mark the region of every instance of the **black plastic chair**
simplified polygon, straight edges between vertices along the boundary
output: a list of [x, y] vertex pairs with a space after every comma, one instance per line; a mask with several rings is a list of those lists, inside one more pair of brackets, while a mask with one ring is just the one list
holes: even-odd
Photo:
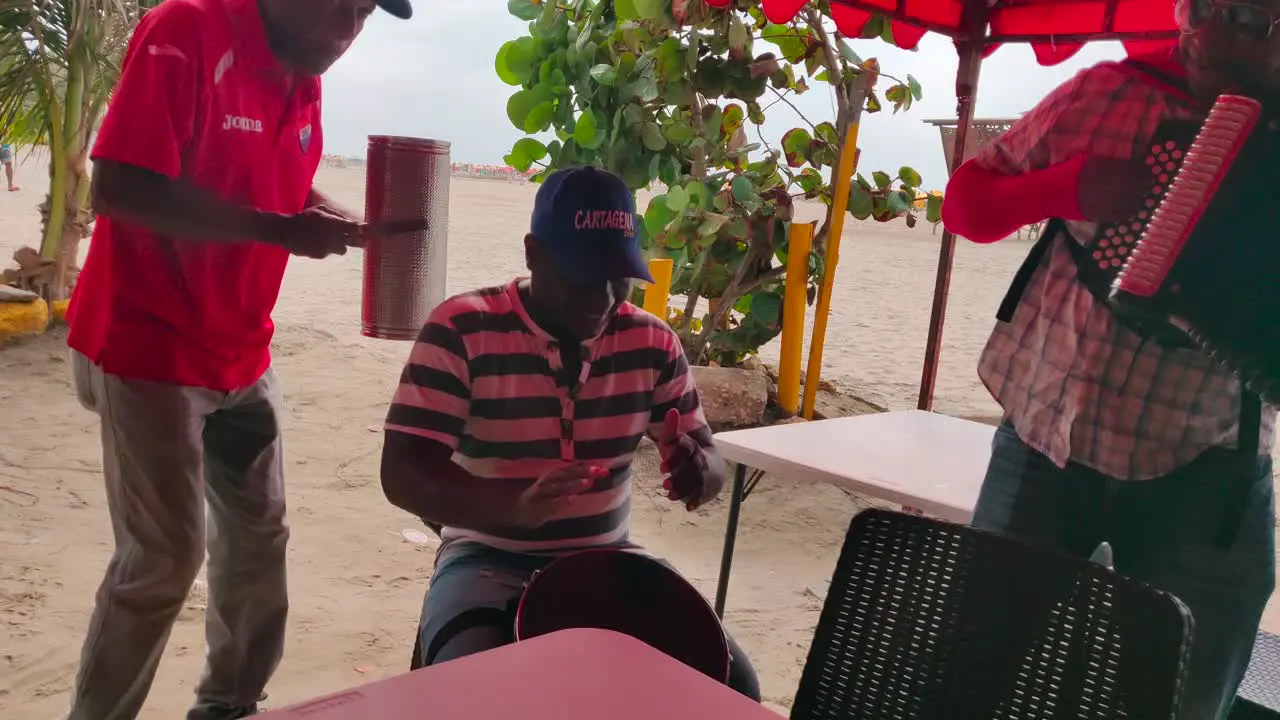
[[1112, 718], [1168, 719], [1176, 716], [1192, 631], [1190, 613], [1178, 599], [1088, 561], [1062, 555], [995, 534], [914, 515], [876, 509], [858, 514], [850, 525], [791, 712], [791, 720], [977, 720], [1036, 718], [1082, 720]]
[[1261, 631], [1257, 637], [1249, 667], [1230, 715], [1230, 720], [1280, 720], [1280, 636]]

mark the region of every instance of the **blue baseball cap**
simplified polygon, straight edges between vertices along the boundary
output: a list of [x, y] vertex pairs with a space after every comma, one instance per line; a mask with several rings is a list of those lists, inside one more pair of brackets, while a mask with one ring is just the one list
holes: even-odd
[[653, 283], [647, 264], [641, 253], [637, 231], [639, 223], [631, 191], [622, 179], [607, 171], [591, 167], [573, 167], [555, 171], [545, 178], [536, 194], [530, 229], [536, 244], [553, 264], [572, 282], [586, 285], [602, 281], [637, 279]]

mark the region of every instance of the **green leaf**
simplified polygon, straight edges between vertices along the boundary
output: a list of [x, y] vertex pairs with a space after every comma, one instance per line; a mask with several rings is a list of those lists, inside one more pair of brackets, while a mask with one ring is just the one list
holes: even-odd
[[943, 196], [939, 194], [930, 193], [926, 202], [926, 220], [931, 223], [935, 223], [940, 222], [942, 218], [941, 214], [943, 202]]
[[882, 189], [888, 188], [892, 182], [892, 178], [887, 173], [880, 171], [873, 171], [872, 176], [873, 180], [877, 188]]
[[589, 73], [591, 78], [602, 85], [608, 86], [612, 86], [616, 85], [617, 79], [617, 71], [613, 66], [606, 64], [597, 64], [590, 69]]
[[892, 217], [896, 217], [911, 211], [913, 206], [914, 198], [904, 191], [899, 190], [889, 193], [886, 199], [887, 206]]
[[534, 162], [541, 160], [548, 155], [548, 148], [539, 141], [532, 138], [520, 138], [514, 145], [510, 154], [504, 158], [509, 165], [522, 172], [528, 170]]
[[740, 203], [747, 202], [758, 198], [750, 180], [746, 176], [739, 175], [732, 180], [731, 185], [731, 193], [734, 200]]
[[598, 120], [594, 111], [588, 108], [577, 118], [573, 134], [573, 138], [577, 145], [588, 150], [594, 150], [600, 147], [604, 140], [604, 134], [599, 130]]
[[663, 80], [669, 82], [682, 77], [684, 73], [684, 51], [679, 39], [675, 37], [668, 37], [657, 49], [654, 56], [658, 75]]
[[680, 176], [682, 168], [680, 160], [674, 157], [668, 157], [661, 167], [659, 175], [660, 180], [665, 184], [669, 186], [674, 185], [678, 180]]
[[535, 105], [531, 108], [526, 116], [524, 125], [522, 129], [527, 133], [534, 134], [546, 131], [550, 128], [551, 123], [554, 112], [554, 105], [552, 101], [546, 100]]
[[781, 142], [788, 167], [800, 167], [807, 161], [812, 143], [812, 138], [804, 128], [793, 128], [782, 136]]
[[749, 310], [743, 324], [757, 324], [766, 326], [771, 328], [776, 326], [780, 330], [781, 315], [783, 304], [783, 295], [770, 292], [756, 292], [752, 296]]
[[883, 22], [880, 34], [880, 38], [885, 42], [896, 47], [896, 40], [893, 35], [892, 28], [892, 22], [886, 18]]
[[898, 175], [903, 184], [908, 187], [914, 189], [920, 187], [922, 183], [922, 179], [919, 173], [909, 166], [903, 166], [898, 170]]
[[726, 215], [715, 213], [707, 213], [697, 229], [697, 234], [702, 237], [707, 237], [715, 234], [729, 222], [730, 217]]
[[873, 199], [871, 194], [861, 183], [855, 182], [851, 184], [848, 205], [849, 212], [856, 218], [860, 220], [864, 220], [871, 216], [873, 209]]
[[737, 51], [745, 51], [749, 44], [751, 39], [750, 33], [745, 25], [736, 13], [730, 15], [727, 37], [730, 48]]
[[918, 101], [922, 99], [922, 87], [918, 80], [908, 73], [907, 78], [907, 83], [913, 98]]
[[689, 204], [689, 195], [683, 186], [676, 186], [670, 188], [666, 196], [666, 204], [668, 208], [674, 212], [678, 213], [684, 210]]
[[522, 131], [529, 132], [526, 128], [529, 124], [528, 119], [535, 108], [544, 103], [550, 105], [548, 94], [542, 87], [537, 87], [530, 89], [523, 89], [516, 92], [507, 101], [507, 114], [509, 119], [514, 126]]
[[657, 79], [651, 65], [647, 70], [643, 72], [631, 83], [627, 87], [629, 92], [642, 102], [649, 102], [656, 99], [659, 94]]
[[675, 145], [682, 146], [688, 143], [695, 136], [695, 132], [692, 126], [683, 122], [675, 122], [666, 129], [666, 136], [668, 141]]
[[884, 17], [880, 15], [873, 15], [864, 25], [859, 37], [865, 39], [869, 39], [878, 37], [883, 33], [884, 29], [887, 24]]
[[721, 121], [721, 132], [724, 136], [729, 137], [733, 135], [743, 125], [745, 118], [745, 113], [741, 105], [734, 103], [727, 106], [723, 109]]
[[508, 0], [507, 5], [509, 13], [522, 20], [529, 21], [534, 20], [539, 16], [542, 11], [541, 3], [536, 3], [531, 0]]
[[715, 139], [720, 137], [722, 131], [723, 111], [719, 106], [709, 105], [704, 109], [703, 126], [708, 138]]
[[819, 171], [813, 168], [804, 168], [799, 174], [795, 175], [795, 181], [805, 193], [806, 198], [811, 199], [815, 198], [824, 184], [824, 179]]
[[639, 19], [648, 20], [659, 20], [664, 18], [665, 14], [665, 9], [663, 0], [632, 0], [637, 15]]
[[838, 42], [838, 47], [841, 58], [852, 64], [860, 66], [863, 61], [845, 40], [841, 39]]
[[712, 195], [704, 183], [694, 179], [684, 186], [689, 198], [689, 203], [696, 209], [703, 210], [709, 207]]
[[775, 45], [789, 62], [800, 62], [807, 53], [807, 45], [803, 38], [808, 36], [806, 31], [800, 28], [787, 25], [768, 24], [761, 32], [762, 39]]
[[532, 77], [534, 70], [533, 61], [536, 50], [536, 41], [526, 36], [504, 43], [499, 50], [495, 59], [495, 69], [500, 79], [506, 84], [516, 86], [522, 85]]
[[679, 215], [667, 205], [667, 195], [657, 195], [651, 199], [644, 215], [644, 224], [649, 235], [656, 238], [665, 233], [669, 224]]
[[644, 145], [647, 149], [654, 152], [658, 152], [666, 148], [667, 142], [660, 127], [655, 123], [649, 122], [643, 126], [641, 138]]
[[830, 121], [825, 121], [818, 124], [815, 128], [816, 134], [816, 138], [822, 141], [839, 146], [840, 140], [836, 127]]
[[613, 3], [617, 21], [637, 20], [641, 18], [635, 0], [615, 0]]

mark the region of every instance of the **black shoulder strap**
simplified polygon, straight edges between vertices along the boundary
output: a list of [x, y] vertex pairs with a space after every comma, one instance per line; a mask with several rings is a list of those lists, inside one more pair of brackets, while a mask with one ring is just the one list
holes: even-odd
[[996, 313], [997, 321], [1010, 323], [1032, 277], [1060, 233], [1066, 231], [1065, 223], [1061, 219], [1053, 218], [1048, 220], [1041, 234], [1018, 269]]
[[1139, 59], [1127, 58], [1120, 63], [1126, 67], [1144, 76], [1150, 82], [1155, 84], [1178, 100], [1193, 107], [1201, 107], [1203, 104], [1195, 99], [1191, 92], [1191, 88], [1185, 78], [1171, 73], [1164, 69], [1155, 65]]
[[1218, 545], [1223, 548], [1229, 548], [1233, 543], [1247, 509], [1253, 486], [1256, 479], [1260, 440], [1262, 405], [1261, 397], [1248, 388], [1243, 378], [1240, 382], [1241, 389], [1240, 410], [1237, 437], [1237, 445], [1239, 460], [1237, 476], [1227, 478], [1226, 501], [1217, 539]]
[[1184, 91], [1190, 88], [1184, 78], [1178, 77], [1154, 65], [1142, 60], [1133, 58], [1127, 58], [1121, 62], [1126, 65], [1147, 75], [1173, 89]]

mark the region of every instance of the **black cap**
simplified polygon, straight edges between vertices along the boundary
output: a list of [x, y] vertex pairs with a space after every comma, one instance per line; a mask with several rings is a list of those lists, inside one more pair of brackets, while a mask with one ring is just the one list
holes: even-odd
[[400, 19], [410, 19], [412, 15], [412, 7], [409, 0], [377, 0], [377, 5], [390, 14]]
[[638, 279], [650, 283], [654, 282], [639, 246], [636, 229], [641, 221], [636, 215], [631, 191], [622, 179], [612, 173], [592, 167], [571, 167], [555, 171], [545, 178], [536, 194], [531, 221], [531, 232], [537, 244], [564, 275], [576, 283], [586, 284], [604, 280]]

